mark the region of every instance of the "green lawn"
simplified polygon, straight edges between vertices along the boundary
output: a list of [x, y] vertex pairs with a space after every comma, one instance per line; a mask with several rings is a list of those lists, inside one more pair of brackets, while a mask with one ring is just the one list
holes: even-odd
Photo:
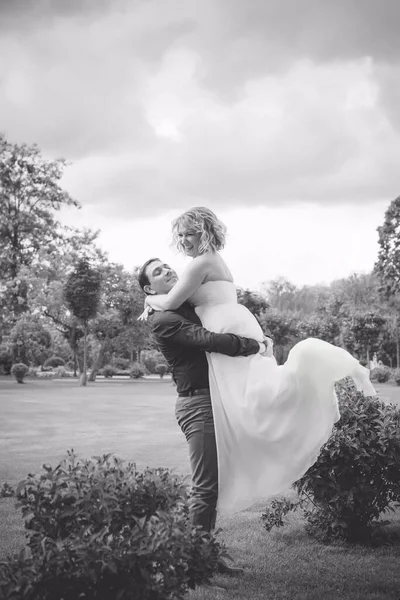
[[[143, 382], [131, 381], [99, 381], [81, 389], [74, 380], [41, 381], [28, 379], [26, 385], [19, 385], [10, 378], [0, 378], [0, 481], [15, 483], [29, 472], [37, 471], [44, 462], [55, 464], [71, 447], [82, 457], [109, 452], [136, 462], [138, 466], [168, 466], [186, 474], [189, 469], [185, 441], [174, 419], [174, 389], [169, 381], [155, 380]], [[260, 514], [264, 506], [260, 505], [230, 518], [221, 519], [219, 524], [223, 529], [223, 536], [237, 562], [245, 566], [245, 573], [239, 577], [218, 576], [216, 582], [229, 588], [228, 593], [199, 590], [189, 594], [191, 600], [209, 600], [229, 597], [235, 600], [339, 600], [400, 600], [400, 545], [387, 546], [376, 549], [319, 544], [306, 536], [300, 516], [292, 516], [287, 527], [268, 533], [261, 527]], [[0, 506], [2, 533], [0, 540], [0, 556], [19, 549], [23, 543], [22, 521], [12, 499], [1, 499]], [[386, 401], [400, 402], [400, 389], [390, 384], [376, 386], [380, 397]], [[393, 526], [400, 529], [400, 513], [393, 519]]]

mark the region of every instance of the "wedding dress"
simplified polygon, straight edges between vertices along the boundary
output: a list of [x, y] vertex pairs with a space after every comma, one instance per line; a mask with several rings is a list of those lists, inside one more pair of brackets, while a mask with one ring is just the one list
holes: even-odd
[[[208, 354], [210, 387], [215, 427], [219, 472], [219, 489], [218, 510], [221, 515], [234, 512], [247, 508], [256, 502], [285, 491], [316, 461], [321, 448], [331, 435], [333, 425], [340, 417], [334, 383], [347, 376], [351, 376], [360, 390], [366, 395], [376, 395], [369, 378], [369, 371], [346, 351], [321, 340], [311, 338], [300, 342], [293, 347], [285, 364], [279, 367], [274, 357], [268, 358], [258, 354], [247, 357], [231, 357], [216, 353]], [[262, 341], [263, 333], [255, 317], [243, 305], [238, 304], [235, 284], [225, 281], [211, 281], [202, 285], [190, 299], [204, 327], [211, 331], [234, 333]]]

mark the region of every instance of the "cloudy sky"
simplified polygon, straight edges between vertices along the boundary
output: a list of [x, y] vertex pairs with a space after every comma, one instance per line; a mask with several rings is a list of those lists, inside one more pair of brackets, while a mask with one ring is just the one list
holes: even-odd
[[194, 205], [211, 207], [229, 227], [228, 244], [224, 254], [239, 285], [255, 288], [262, 282], [283, 274], [297, 284], [317, 283], [372, 269], [377, 253], [377, 229], [389, 204], [400, 192], [400, 38], [398, 31], [400, 4], [397, 0], [68, 0], [0, 0], [0, 128], [11, 142], [36, 142], [47, 156], [66, 158], [70, 163], [62, 184], [82, 205], [82, 210], [62, 214], [64, 222], [101, 229], [100, 243], [112, 258], [130, 268], [157, 254], [182, 270], [186, 261], [169, 250], [171, 219]]

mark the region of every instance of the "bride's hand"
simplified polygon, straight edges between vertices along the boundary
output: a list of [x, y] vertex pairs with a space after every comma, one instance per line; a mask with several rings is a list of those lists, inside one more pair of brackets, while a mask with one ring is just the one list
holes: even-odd
[[144, 309], [140, 316], [136, 319], [139, 321], [147, 321], [149, 316], [153, 311], [152, 307], [149, 305], [148, 301], [148, 297], [146, 297], [145, 300], [144, 305]]
[[153, 309], [149, 306], [147, 305], [144, 310], [141, 314], [137, 319], [139, 321], [147, 321], [149, 316], [153, 311]]

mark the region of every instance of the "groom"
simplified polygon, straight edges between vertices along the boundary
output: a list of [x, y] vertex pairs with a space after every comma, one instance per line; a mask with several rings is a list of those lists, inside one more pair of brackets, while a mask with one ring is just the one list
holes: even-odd
[[[201, 323], [193, 308], [186, 301], [179, 309], [153, 313], [148, 320], [160, 350], [171, 369], [178, 395], [175, 412], [178, 423], [187, 440], [192, 474], [192, 483], [191, 518], [194, 525], [199, 525], [206, 531], [211, 531], [215, 526], [218, 491], [218, 472], [216, 444], [208, 375], [208, 364], [205, 352], [217, 352], [234, 357], [266, 352], [266, 345], [250, 339], [227, 333], [219, 334], [211, 332], [202, 327]], [[146, 294], [167, 294], [179, 279], [174, 270], [157, 258], [152, 258], [145, 262], [138, 274], [139, 284]]]

